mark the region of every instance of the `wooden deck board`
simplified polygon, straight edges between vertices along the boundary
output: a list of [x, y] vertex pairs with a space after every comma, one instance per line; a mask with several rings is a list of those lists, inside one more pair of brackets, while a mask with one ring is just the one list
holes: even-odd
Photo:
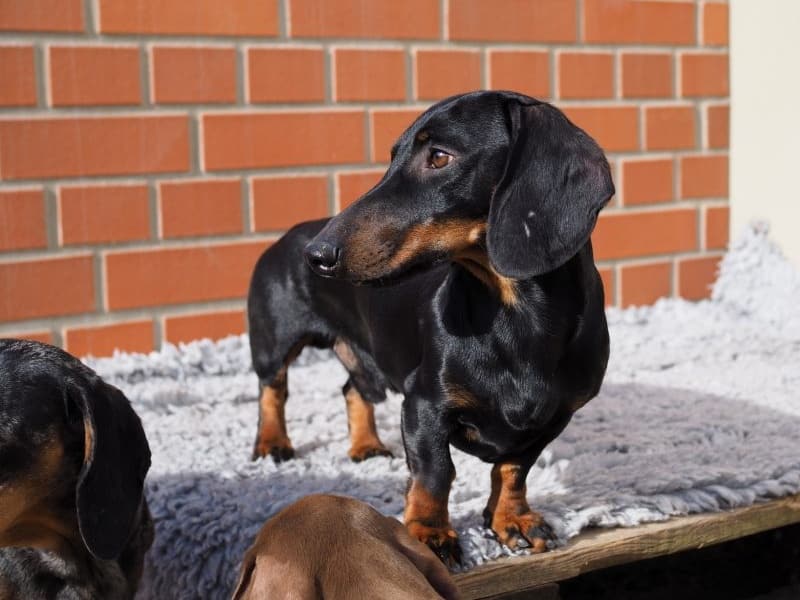
[[735, 510], [687, 516], [630, 528], [596, 529], [579, 535], [562, 548], [543, 554], [500, 559], [455, 576], [464, 600], [484, 599], [564, 580], [595, 570], [716, 544], [768, 530], [800, 522], [800, 494]]

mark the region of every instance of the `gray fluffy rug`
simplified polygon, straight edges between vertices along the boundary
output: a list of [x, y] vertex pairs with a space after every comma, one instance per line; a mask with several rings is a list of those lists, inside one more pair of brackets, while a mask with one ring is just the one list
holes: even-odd
[[[677, 515], [741, 506], [800, 491], [800, 308], [800, 275], [770, 242], [763, 227], [747, 231], [725, 258], [712, 300], [693, 304], [678, 300], [662, 300], [652, 307], [609, 312], [613, 354], [602, 393], [578, 413], [566, 431], [547, 449], [528, 479], [530, 503], [544, 514], [563, 541], [589, 526], [627, 526]], [[347, 458], [347, 424], [340, 388], [346, 374], [326, 353], [306, 352], [290, 371], [289, 430], [299, 458], [277, 466], [270, 461], [249, 462], [256, 425], [256, 377], [252, 374], [246, 335], [214, 343], [203, 341], [147, 355], [122, 355], [89, 362], [101, 375], [124, 390], [143, 419], [154, 457], [146, 491], [157, 523], [156, 541], [150, 552], [140, 598], [226, 598], [234, 583], [240, 558], [265, 520], [290, 502], [312, 492], [331, 492], [361, 498], [388, 515], [401, 516], [406, 473], [399, 427], [400, 397], [394, 396], [376, 409], [379, 431], [397, 458], [376, 458], [356, 465]], [[509, 553], [479, 525], [489, 489], [489, 466], [455, 451], [457, 476], [450, 499], [451, 515], [460, 534], [468, 567]]]

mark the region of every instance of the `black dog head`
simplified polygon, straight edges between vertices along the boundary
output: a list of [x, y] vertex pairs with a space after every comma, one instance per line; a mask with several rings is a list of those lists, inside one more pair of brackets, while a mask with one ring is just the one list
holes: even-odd
[[535, 276], [556, 269], [579, 251], [593, 231], [598, 212], [615, 192], [607, 161], [597, 143], [553, 106], [512, 92], [474, 92], [445, 100], [428, 109], [404, 132], [392, 149], [392, 161], [380, 183], [331, 221], [306, 247], [306, 261], [318, 274], [362, 282], [391, 279], [418, 267], [445, 260], [476, 246], [487, 249], [491, 266], [502, 276], [519, 279]]
[[[152, 527], [143, 497], [143, 484], [150, 462], [150, 451], [140, 420], [121, 391], [101, 380], [94, 372], [72, 356], [52, 346], [28, 341], [0, 340], [0, 514], [0, 545], [40, 547], [53, 550], [63, 538], [72, 543], [82, 543], [93, 556], [105, 560], [116, 559], [122, 554], [136, 529], [144, 523]], [[137, 539], [149, 539], [148, 535], [137, 531]]]

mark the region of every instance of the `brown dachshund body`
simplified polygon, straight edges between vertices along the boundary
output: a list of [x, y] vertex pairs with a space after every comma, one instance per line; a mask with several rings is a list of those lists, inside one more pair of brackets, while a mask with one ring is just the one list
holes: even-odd
[[382, 515], [364, 503], [349, 498], [326, 495], [312, 495], [304, 498], [286, 508], [267, 522], [244, 558], [234, 600], [351, 600], [379, 598], [383, 600], [455, 600], [460, 596], [444, 566], [426, 546], [411, 537], [399, 521]]

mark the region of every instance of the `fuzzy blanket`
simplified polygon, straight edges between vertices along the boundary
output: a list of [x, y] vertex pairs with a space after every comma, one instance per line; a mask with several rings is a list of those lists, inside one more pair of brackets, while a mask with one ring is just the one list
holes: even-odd
[[[747, 230], [724, 259], [712, 300], [696, 303], [670, 299], [645, 308], [609, 311], [612, 351], [607, 378], [600, 395], [577, 413], [569, 427], [544, 453], [528, 479], [529, 502], [546, 516], [562, 542], [589, 526], [628, 526], [685, 514], [742, 506], [800, 491], [800, 308], [800, 274], [767, 239], [764, 227]], [[347, 376], [328, 353], [306, 351], [289, 372], [288, 428], [297, 452], [297, 459], [276, 466], [271, 460], [249, 461], [256, 425], [257, 380], [251, 369], [247, 337], [242, 335], [214, 343], [203, 341], [146, 355], [123, 355], [88, 362], [105, 378], [125, 391], [143, 420], [154, 456], [146, 491], [156, 522], [156, 540], [148, 556], [140, 599], [227, 598], [235, 581], [240, 558], [265, 520], [289, 503], [311, 492], [331, 492], [361, 498], [388, 515], [401, 516], [406, 473], [399, 425], [401, 397], [394, 396], [376, 409], [379, 432], [397, 458], [374, 458], [356, 465], [348, 459], [347, 423], [340, 387]], [[489, 466], [454, 450], [457, 473], [450, 500], [451, 516], [460, 535], [467, 567], [508, 554], [480, 524], [489, 489]]]

